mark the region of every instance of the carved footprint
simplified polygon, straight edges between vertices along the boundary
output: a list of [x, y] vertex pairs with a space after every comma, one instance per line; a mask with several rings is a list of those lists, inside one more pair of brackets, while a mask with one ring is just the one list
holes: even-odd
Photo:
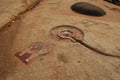
[[26, 63], [29, 63], [29, 61], [37, 57], [37, 56], [44, 55], [50, 52], [51, 50], [52, 52], [52, 46], [49, 44], [41, 42], [35, 42], [32, 44], [25, 50], [21, 53], [19, 54], [20, 53], [15, 54], [20, 60]]

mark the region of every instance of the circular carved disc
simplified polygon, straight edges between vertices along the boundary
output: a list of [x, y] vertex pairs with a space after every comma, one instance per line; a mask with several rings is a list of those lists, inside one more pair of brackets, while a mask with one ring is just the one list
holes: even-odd
[[82, 40], [84, 36], [84, 32], [80, 29], [74, 26], [68, 25], [59, 25], [61, 26], [57, 26], [53, 28], [52, 28], [50, 32], [51, 36], [59, 39], [58, 34], [64, 31], [70, 31], [72, 33], [73, 37], [77, 39]]

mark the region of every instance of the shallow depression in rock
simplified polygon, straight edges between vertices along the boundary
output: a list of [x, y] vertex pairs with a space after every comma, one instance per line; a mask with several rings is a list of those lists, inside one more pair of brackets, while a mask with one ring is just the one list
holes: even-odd
[[93, 16], [101, 16], [106, 15], [106, 12], [101, 8], [92, 4], [84, 2], [78, 2], [74, 4], [71, 6], [71, 9], [75, 12], [80, 13], [78, 14], [83, 14]]

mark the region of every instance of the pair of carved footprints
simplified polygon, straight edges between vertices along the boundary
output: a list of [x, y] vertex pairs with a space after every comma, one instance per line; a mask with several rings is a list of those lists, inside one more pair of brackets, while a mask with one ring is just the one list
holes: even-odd
[[[51, 35], [54, 37], [56, 37], [60, 39], [68, 39], [74, 42], [80, 43], [81, 44], [87, 48], [98, 53], [102, 55], [107, 56], [118, 58], [120, 58], [120, 56], [114, 55], [108, 54], [110, 53], [105, 53], [105, 52], [91, 46], [84, 42], [83, 42], [82, 38], [83, 40], [84, 35], [83, 31], [73, 26], [67, 25], [63, 25], [56, 27], [51, 30]], [[36, 42], [34, 43], [28, 48], [24, 51], [16, 56], [24, 62], [27, 63], [29, 63], [29, 61], [36, 57], [40, 55], [44, 55], [50, 52], [51, 51], [52, 51], [53, 46], [50, 44], [45, 43], [41, 42]]]
[[45, 43], [41, 42], [35, 42], [33, 43], [25, 50], [21, 53], [19, 54], [18, 52], [16, 55], [20, 60], [26, 63], [29, 63], [29, 61], [38, 56], [42, 56], [50, 52], [51, 50], [52, 52], [52, 45], [50, 44]]

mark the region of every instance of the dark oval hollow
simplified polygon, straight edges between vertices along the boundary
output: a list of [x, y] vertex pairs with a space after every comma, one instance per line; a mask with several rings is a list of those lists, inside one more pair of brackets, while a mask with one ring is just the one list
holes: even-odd
[[78, 13], [87, 15], [96, 16], [101, 16], [106, 15], [106, 12], [101, 8], [89, 3], [83, 2], [78, 2], [74, 4], [71, 6], [71, 8], [72, 10]]

